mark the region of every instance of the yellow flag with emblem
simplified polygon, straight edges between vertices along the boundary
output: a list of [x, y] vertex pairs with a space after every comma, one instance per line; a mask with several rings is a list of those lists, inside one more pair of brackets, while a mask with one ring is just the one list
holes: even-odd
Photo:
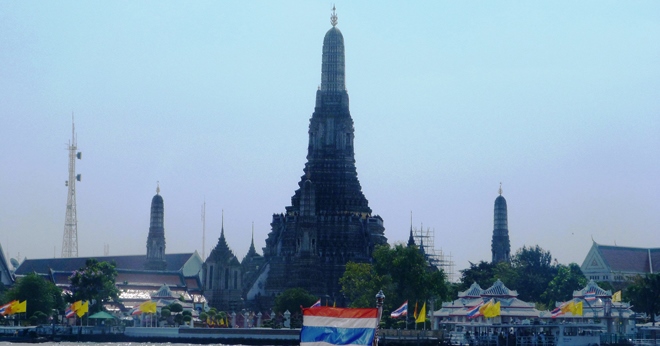
[[493, 318], [501, 315], [501, 305], [499, 301], [498, 302], [487, 307], [483, 313], [484, 317], [489, 318]]
[[25, 313], [26, 311], [26, 301], [22, 301], [24, 302], [17, 302], [11, 306], [11, 312], [12, 314], [17, 313]]
[[76, 310], [76, 313], [78, 317], [82, 317], [84, 314], [88, 312], [88, 301], [85, 301], [84, 303], [79, 306], [81, 307]]
[[415, 322], [418, 323], [424, 323], [426, 320], [426, 304], [425, 301], [419, 313], [416, 318]]
[[611, 301], [614, 302], [621, 302], [622, 300], [622, 292], [621, 290], [616, 292], [612, 295]]
[[575, 316], [582, 316], [583, 314], [583, 302], [579, 302], [579, 303], [574, 304], [571, 310], [571, 313]]

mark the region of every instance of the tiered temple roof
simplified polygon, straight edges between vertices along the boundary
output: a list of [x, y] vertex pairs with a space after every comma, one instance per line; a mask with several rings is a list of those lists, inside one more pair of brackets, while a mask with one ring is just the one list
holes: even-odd
[[[634, 313], [630, 308], [630, 304], [625, 302], [612, 302], [612, 292], [609, 290], [605, 290], [598, 286], [594, 280], [590, 280], [584, 288], [573, 292], [573, 299], [565, 302], [557, 302], [556, 307], [562, 306], [571, 302], [583, 304], [582, 312], [582, 316], [574, 316], [569, 312], [565, 313], [562, 317], [576, 319], [588, 319], [601, 318], [607, 316], [613, 316], [626, 319], [630, 318]], [[549, 317], [545, 312], [542, 317]]]
[[[439, 318], [443, 321], [450, 322], [463, 322], [467, 321], [467, 314], [470, 309], [482, 303], [486, 303], [492, 300], [495, 303], [500, 302], [501, 317], [499, 317], [502, 322], [510, 321], [518, 319], [526, 319], [539, 317], [540, 313], [536, 308], [534, 304], [525, 302], [517, 298], [518, 294], [515, 290], [509, 290], [499, 279], [489, 288], [484, 290], [475, 282], [465, 291], [457, 293], [459, 298], [451, 302], [446, 302], [442, 304], [442, 308], [434, 312], [434, 317]], [[483, 319], [483, 317], [477, 317], [476, 320]]]

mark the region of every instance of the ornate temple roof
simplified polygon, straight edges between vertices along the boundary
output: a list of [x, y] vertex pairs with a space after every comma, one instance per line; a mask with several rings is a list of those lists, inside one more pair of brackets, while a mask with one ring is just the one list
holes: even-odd
[[261, 259], [263, 256], [257, 253], [254, 243], [254, 225], [253, 225], [251, 241], [251, 244], [249, 249], [247, 253], [241, 262], [241, 264], [248, 263], [245, 261], [249, 261], [255, 258], [257, 258]]
[[474, 298], [480, 298], [482, 294], [483, 290], [480, 286], [480, 285], [475, 282], [473, 282], [473, 283], [468, 289], [468, 290], [461, 292], [458, 293], [458, 297], [461, 298], [467, 298], [465, 299]]
[[[584, 288], [573, 292], [573, 299], [565, 302], [556, 302], [556, 308], [570, 302], [579, 303], [583, 303], [582, 316], [574, 316], [568, 311], [564, 317], [593, 318], [604, 317], [608, 312], [612, 316], [616, 316], [620, 318], [630, 318], [634, 313], [630, 308], [630, 304], [623, 302], [611, 302], [612, 292], [609, 290], [605, 290], [598, 286], [594, 280], [590, 280]], [[544, 313], [544, 317], [548, 317]]]
[[240, 264], [237, 258], [229, 247], [224, 234], [224, 225], [221, 229], [221, 234], [217, 244], [210, 254], [208, 260], [218, 263], [231, 264]]
[[611, 298], [612, 294], [611, 290], [605, 290], [599, 287], [594, 280], [590, 280], [587, 284], [583, 289], [574, 291], [572, 296], [575, 298], [580, 298], [584, 299], [586, 294], [592, 292], [596, 299], [599, 298]]
[[600, 255], [612, 271], [650, 273], [650, 268], [660, 268], [660, 248], [641, 248], [618, 246], [610, 246], [593, 243], [597, 246]]
[[536, 309], [534, 303], [525, 302], [516, 298], [518, 294], [515, 290], [510, 290], [498, 279], [492, 286], [484, 290], [475, 282], [465, 291], [457, 293], [459, 298], [451, 302], [444, 302], [441, 309], [435, 311], [433, 315], [437, 317], [450, 318], [461, 318], [465, 319], [469, 310], [477, 305], [491, 301], [500, 303], [501, 316], [513, 318], [532, 318], [541, 316], [541, 312]]
[[[86, 257], [64, 258], [30, 259], [25, 259], [16, 270], [15, 275], [19, 276], [23, 276], [33, 272], [40, 274], [49, 274], [51, 269], [55, 271], [72, 272], [80, 268], [84, 267], [87, 260], [92, 258], [96, 259], [100, 262], [114, 262], [117, 269], [140, 270], [144, 270], [144, 264], [147, 260], [146, 255], [126, 255], [124, 256], [102, 256]], [[180, 271], [184, 266], [195, 254], [193, 253], [182, 253], [180, 254], [165, 254], [165, 259], [167, 263], [166, 271]]]
[[153, 299], [158, 298], [158, 299], [165, 298], [178, 298], [179, 296], [173, 293], [170, 289], [166, 284], [163, 284], [158, 290], [155, 294], [151, 295], [152, 300]]
[[504, 298], [513, 297], [517, 297], [518, 295], [517, 291], [508, 289], [501, 280], [497, 279], [497, 281], [489, 288], [483, 291], [482, 294], [483, 297], [499, 297]]

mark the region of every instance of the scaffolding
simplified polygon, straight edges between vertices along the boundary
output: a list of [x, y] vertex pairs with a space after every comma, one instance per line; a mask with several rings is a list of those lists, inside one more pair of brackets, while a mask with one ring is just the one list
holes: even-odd
[[422, 248], [430, 264], [438, 268], [443, 270], [449, 282], [455, 282], [454, 272], [455, 266], [451, 252], [447, 256], [442, 249], [435, 249], [435, 230], [428, 228], [424, 230], [423, 225], [419, 228], [414, 228], [412, 229], [414, 241], [420, 248]]

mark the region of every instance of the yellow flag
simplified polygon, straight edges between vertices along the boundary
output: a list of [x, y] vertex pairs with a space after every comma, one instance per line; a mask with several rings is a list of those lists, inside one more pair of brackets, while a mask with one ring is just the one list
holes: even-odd
[[12, 314], [19, 313], [25, 313], [26, 311], [26, 301], [20, 302], [20, 304], [17, 300], [16, 303], [11, 305], [11, 312]]
[[416, 300], [415, 307], [413, 315], [414, 319], [417, 319], [418, 314], [417, 316], [417, 314], [418, 304]]
[[572, 312], [574, 308], [575, 303], [572, 301], [571, 301], [560, 308], [563, 313]]
[[417, 317], [415, 322], [418, 323], [424, 323], [426, 320], [426, 304], [425, 301]]
[[574, 316], [582, 316], [583, 314], [583, 302], [579, 302], [579, 303], [573, 305], [571, 312]]
[[148, 301], [146, 301], [141, 304], [140, 304], [138, 308], [139, 310], [140, 311], [144, 313], [156, 313], [156, 302]]
[[157, 303], [155, 302], [149, 302], [151, 303], [147, 304], [147, 313], [154, 313], [154, 315], [157, 311]]
[[73, 303], [72, 302], [71, 309], [73, 311], [77, 311], [82, 305], [82, 301], [80, 300]]
[[498, 302], [494, 304], [490, 304], [488, 308], [487, 307], [483, 313], [484, 317], [489, 318], [493, 318], [500, 315], [501, 313], [501, 305], [499, 301]]
[[616, 292], [612, 295], [611, 301], [612, 299], [612, 302], [621, 302], [622, 298], [622, 292], [621, 290]]
[[84, 314], [88, 312], [88, 301], [85, 301], [76, 311], [76, 313], [78, 317], [82, 317]]
[[482, 305], [479, 309], [479, 313], [482, 315], [485, 315], [487, 310], [490, 309], [493, 304], [493, 298], [486, 303]]

